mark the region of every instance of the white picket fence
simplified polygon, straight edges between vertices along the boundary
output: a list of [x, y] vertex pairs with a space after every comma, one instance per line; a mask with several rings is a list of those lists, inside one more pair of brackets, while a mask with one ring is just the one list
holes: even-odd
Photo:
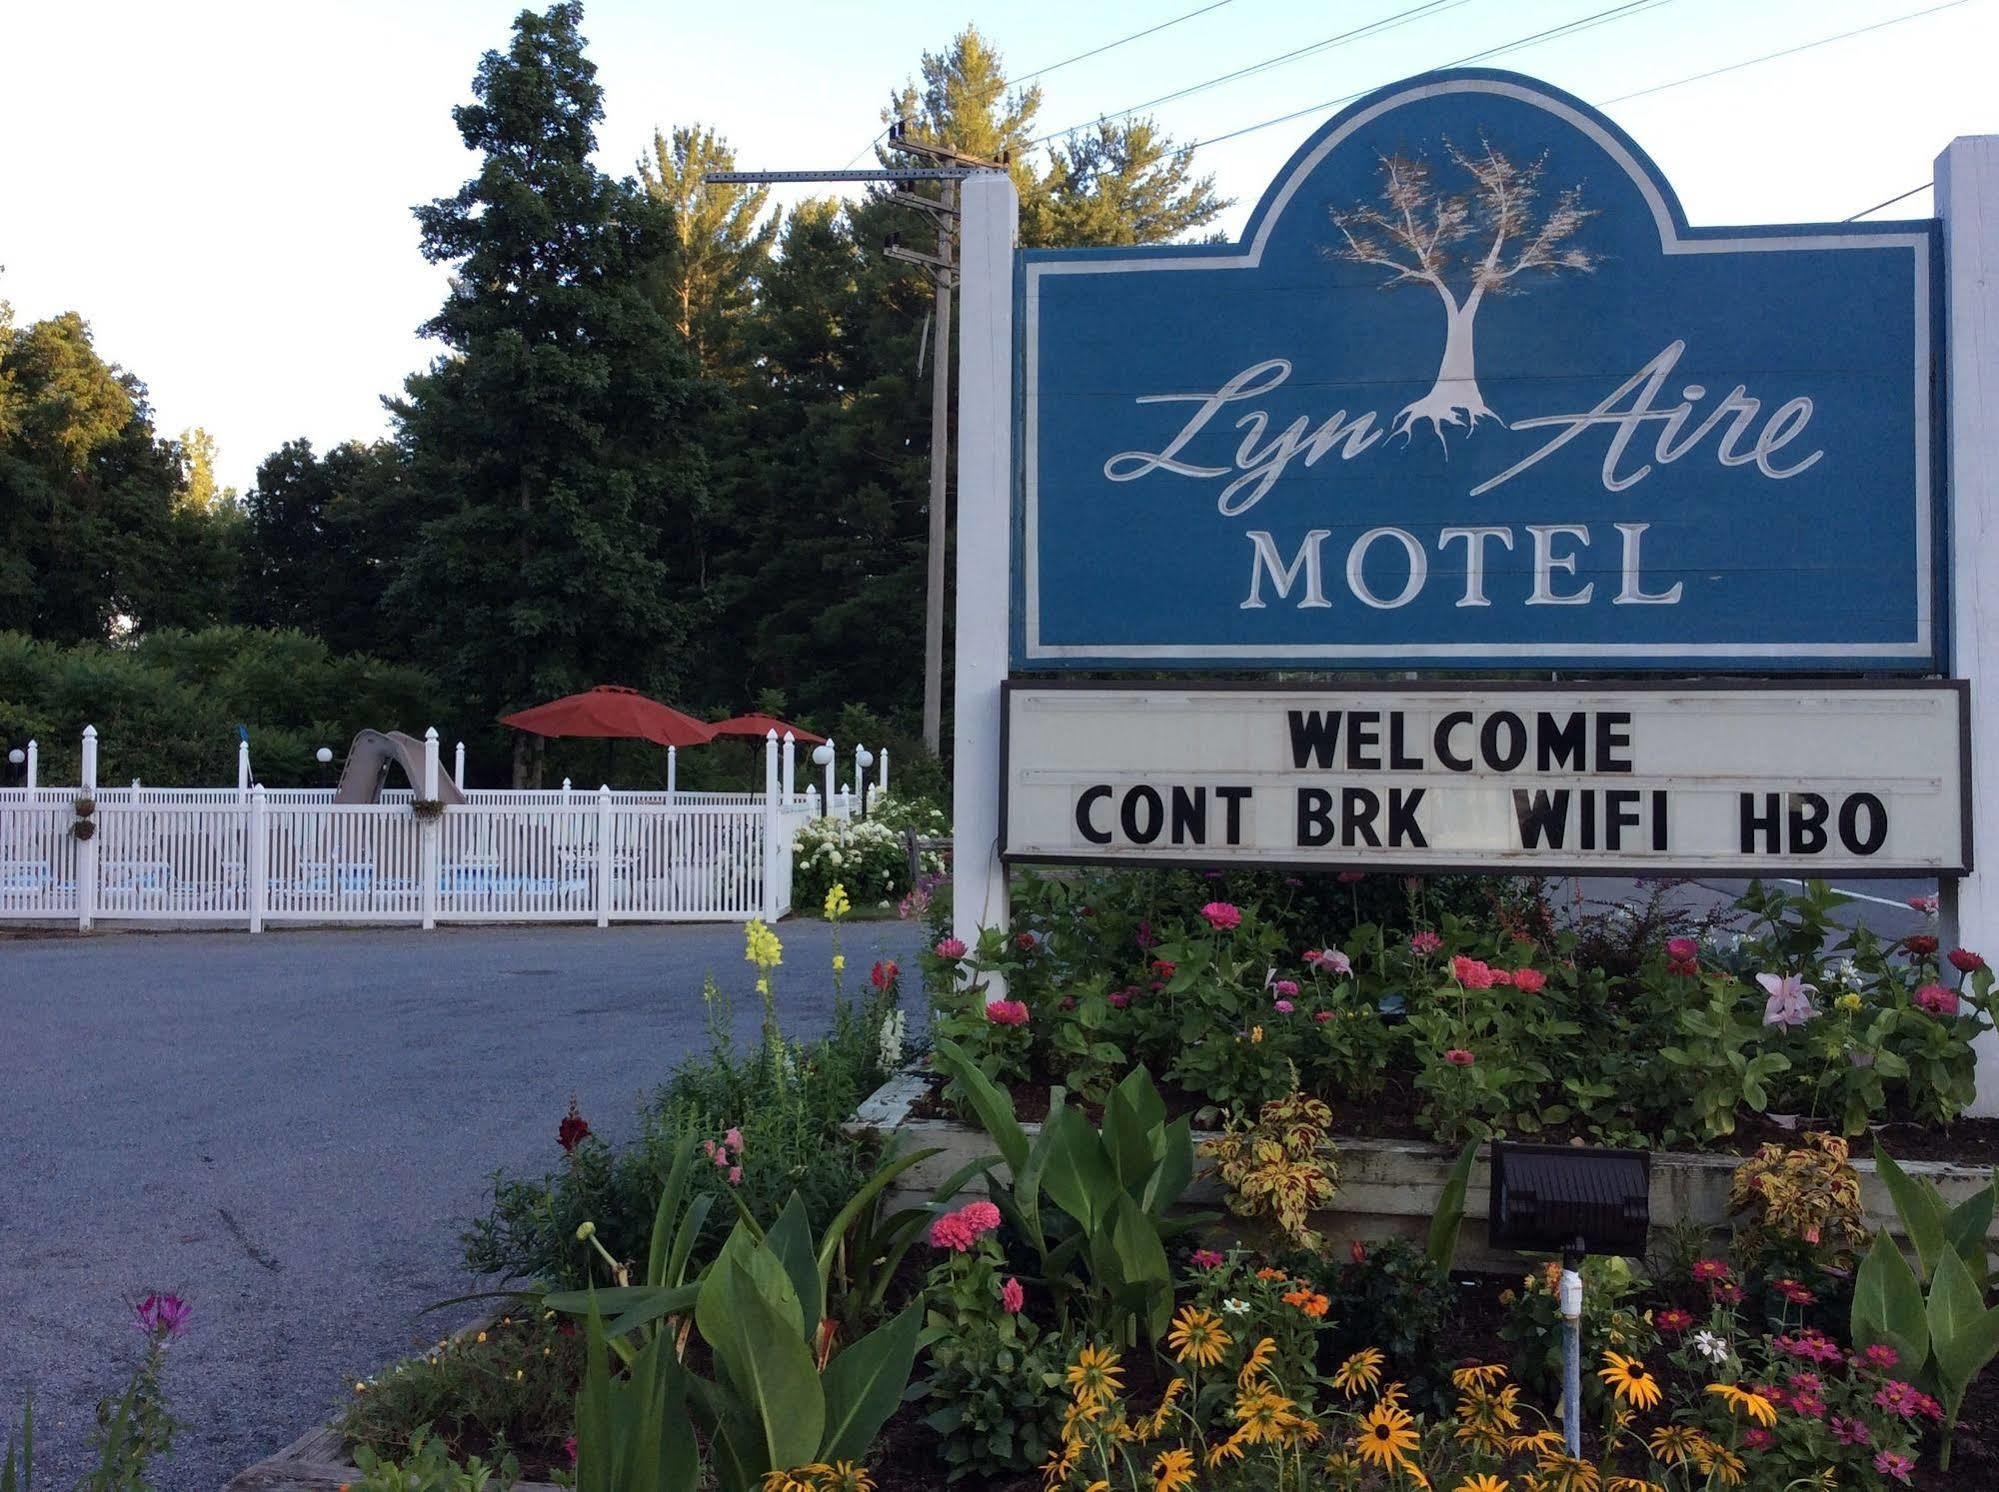
[[[239, 924], [256, 931], [272, 922], [454, 922], [775, 920], [791, 908], [791, 843], [798, 827], [820, 810], [817, 792], [791, 792], [791, 751], [768, 741], [764, 794], [478, 790], [429, 818], [415, 814], [409, 789], [369, 805], [334, 804], [331, 789], [97, 787], [95, 730], [86, 730], [79, 786], [0, 789], [0, 918], [70, 920], [87, 929], [97, 918]], [[426, 739], [426, 799], [437, 797], [435, 731]]]

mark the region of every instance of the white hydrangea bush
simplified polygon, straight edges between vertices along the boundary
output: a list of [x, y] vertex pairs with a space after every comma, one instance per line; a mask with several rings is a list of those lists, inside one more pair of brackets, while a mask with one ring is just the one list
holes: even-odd
[[[950, 831], [943, 813], [924, 805], [885, 799], [877, 801], [866, 819], [819, 818], [806, 821], [796, 833], [793, 845], [793, 907], [819, 907], [833, 884], [842, 883], [855, 906], [891, 906], [909, 890], [909, 865], [903, 835], [904, 826], [913, 827], [922, 838], [942, 837]], [[921, 854], [924, 873], [942, 870], [943, 856], [928, 849]]]

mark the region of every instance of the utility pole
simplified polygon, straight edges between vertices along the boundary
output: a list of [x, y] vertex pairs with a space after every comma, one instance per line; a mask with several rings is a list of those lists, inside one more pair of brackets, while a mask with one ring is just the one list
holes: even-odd
[[889, 257], [928, 269], [934, 277], [936, 298], [936, 334], [933, 364], [930, 500], [926, 597], [923, 736], [932, 755], [941, 755], [941, 713], [945, 558], [948, 545], [948, 487], [951, 306], [956, 274], [957, 183], [969, 177], [1005, 171], [1007, 163], [965, 155], [944, 147], [908, 140], [902, 120], [890, 125], [888, 147], [937, 164], [922, 167], [849, 170], [733, 171], [704, 173], [704, 184], [872, 182], [893, 183], [941, 182], [943, 197], [935, 199], [900, 190], [891, 191], [890, 201], [930, 213], [938, 220], [938, 254], [928, 255], [903, 247], [897, 233], [883, 247]]
[[[945, 180], [938, 199], [896, 191], [889, 200], [933, 215], [937, 223], [937, 253], [930, 257], [902, 248], [897, 234], [884, 248], [889, 257], [930, 270], [936, 298], [934, 351], [932, 361], [932, 415], [922, 734], [932, 756], [941, 756], [941, 716], [946, 563], [948, 544], [949, 438], [952, 302], [955, 284], [958, 207], [955, 181]], [[1007, 163], [967, 155], [949, 148], [909, 139], [903, 120], [892, 124], [886, 144], [892, 150], [956, 168], [1004, 170]]]

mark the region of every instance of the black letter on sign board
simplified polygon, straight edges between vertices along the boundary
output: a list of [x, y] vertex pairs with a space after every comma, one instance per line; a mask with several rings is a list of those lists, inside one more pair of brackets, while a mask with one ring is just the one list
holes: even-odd
[[1296, 841], [1299, 847], [1322, 847], [1331, 844], [1335, 830], [1331, 817], [1332, 796], [1330, 790], [1319, 788], [1302, 788], [1297, 790], [1297, 826]]
[[[1873, 793], [1859, 792], [1847, 797], [1842, 804], [1839, 815], [1839, 833], [1843, 845], [1851, 853], [1864, 856], [1875, 854], [1884, 843], [1888, 828], [1887, 812], [1881, 800]], [[1868, 832], [1863, 836], [1859, 829], [1859, 815], [1862, 808], [1868, 811]]]
[[1407, 844], [1415, 848], [1427, 848], [1427, 841], [1416, 820], [1416, 812], [1426, 791], [1424, 788], [1406, 789], [1395, 787], [1389, 791], [1388, 835], [1390, 847]]
[[1467, 772], [1473, 769], [1474, 763], [1470, 758], [1457, 756], [1451, 748], [1451, 735], [1457, 726], [1468, 724], [1474, 719], [1470, 711], [1453, 711], [1443, 716], [1439, 722], [1434, 735], [1433, 746], [1437, 756], [1450, 771]]
[[1205, 787], [1197, 787], [1191, 790], [1177, 784], [1171, 788], [1171, 842], [1175, 844], [1190, 843], [1198, 845], [1206, 843], [1207, 808]]
[[1604, 795], [1606, 815], [1605, 848], [1612, 852], [1622, 851], [1622, 831], [1628, 827], [1636, 827], [1640, 821], [1636, 808], [1642, 794], [1635, 790], [1607, 790]]
[[1758, 794], [1743, 792], [1739, 796], [1740, 832], [1740, 854], [1758, 854], [1757, 840], [1760, 835], [1764, 841], [1763, 853], [1777, 853], [1780, 849], [1780, 810], [1778, 793], [1762, 794], [1762, 812], [1757, 811]]
[[1587, 753], [1588, 717], [1584, 712], [1572, 712], [1558, 728], [1554, 714], [1540, 711], [1537, 715], [1536, 735], [1537, 770], [1547, 772], [1557, 765], [1579, 772], [1585, 769]]
[[1564, 848], [1570, 793], [1567, 789], [1552, 791], [1537, 789], [1530, 794], [1525, 790], [1514, 789], [1512, 793], [1522, 849], [1538, 849], [1545, 843], [1550, 848], [1558, 850]]
[[[1481, 752], [1488, 767], [1501, 772], [1510, 772], [1519, 766], [1525, 756], [1527, 748], [1527, 729], [1520, 717], [1512, 712], [1501, 710], [1487, 717], [1481, 732]], [[1500, 741], [1502, 730], [1509, 736], [1503, 748]]]
[[1248, 786], [1220, 786], [1215, 789], [1215, 796], [1223, 803], [1225, 810], [1225, 843], [1233, 846], [1241, 844], [1241, 803], [1250, 796], [1252, 789]]
[[1824, 827], [1829, 811], [1827, 800], [1820, 794], [1808, 792], [1789, 794], [1788, 848], [1791, 853], [1818, 854], [1826, 848], [1827, 836]]
[[1373, 824], [1381, 809], [1379, 797], [1370, 789], [1348, 787], [1342, 789], [1341, 813], [1343, 846], [1351, 848], [1355, 845], [1357, 833], [1370, 847], [1381, 848], [1381, 841]]
[[1327, 712], [1294, 710], [1287, 713], [1295, 768], [1304, 768], [1309, 758], [1314, 766], [1322, 769], [1331, 767], [1340, 729], [1342, 716], [1340, 711]]
[[[1159, 836], [1165, 816], [1164, 804], [1160, 794], [1149, 785], [1141, 785], [1126, 791], [1120, 813], [1121, 825], [1127, 838], [1137, 844], [1149, 844]], [[1137, 808], [1140, 803], [1145, 805], [1148, 816], [1144, 826], [1140, 825]]]
[[1599, 712], [1596, 718], [1596, 742], [1595, 746], [1596, 770], [1601, 773], [1614, 772], [1628, 773], [1633, 770], [1629, 756], [1619, 757], [1612, 753], [1620, 751], [1628, 752], [1631, 744], [1629, 729], [1632, 715], [1624, 711]]
[[1100, 831], [1093, 827], [1090, 811], [1094, 803], [1111, 797], [1112, 789], [1107, 785], [1096, 785], [1085, 790], [1077, 799], [1075, 810], [1075, 822], [1078, 831], [1087, 842], [1098, 845], [1110, 844], [1113, 836], [1109, 831]]

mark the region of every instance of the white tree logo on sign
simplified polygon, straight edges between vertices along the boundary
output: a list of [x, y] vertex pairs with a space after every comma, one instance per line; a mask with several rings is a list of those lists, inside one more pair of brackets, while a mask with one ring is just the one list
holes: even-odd
[[[1484, 297], [1518, 291], [1517, 278], [1530, 270], [1591, 272], [1599, 261], [1591, 252], [1568, 242], [1596, 210], [1582, 207], [1579, 187], [1564, 189], [1537, 222], [1537, 200], [1546, 157], [1520, 167], [1482, 140], [1480, 154], [1466, 154], [1445, 141], [1444, 148], [1452, 163], [1471, 180], [1468, 193], [1448, 194], [1435, 184], [1427, 161], [1392, 155], [1382, 159], [1382, 205], [1364, 203], [1328, 213], [1344, 241], [1327, 251], [1336, 259], [1391, 270], [1381, 289], [1426, 283], [1441, 297], [1447, 319], [1444, 347], [1432, 390], [1399, 411], [1390, 432], [1408, 438], [1419, 421], [1427, 421], [1448, 451], [1443, 426], [1474, 430], [1481, 417], [1504, 422], [1483, 400], [1476, 377], [1474, 322]], [[1464, 287], [1454, 292], [1453, 277]]]

